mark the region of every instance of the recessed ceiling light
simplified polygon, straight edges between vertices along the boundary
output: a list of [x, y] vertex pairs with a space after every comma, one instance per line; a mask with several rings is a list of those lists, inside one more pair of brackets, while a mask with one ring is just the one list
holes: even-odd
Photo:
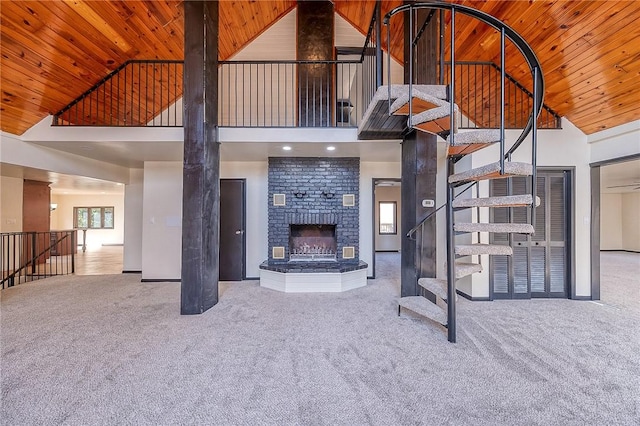
[[106, 192], [104, 191], [102, 191], [101, 194], [106, 194]]
[[282, 149], [286, 151], [291, 151], [292, 149], [292, 147], [290, 146], [283, 146]]
[[329, 146], [325, 149], [329, 151], [334, 151], [336, 148], [333, 146]]

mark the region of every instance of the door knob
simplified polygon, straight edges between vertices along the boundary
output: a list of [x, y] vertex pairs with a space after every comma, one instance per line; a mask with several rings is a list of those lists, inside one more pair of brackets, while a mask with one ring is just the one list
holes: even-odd
[[244, 233], [244, 230], [238, 230], [234, 232], [236, 233], [234, 234], [239, 235]]

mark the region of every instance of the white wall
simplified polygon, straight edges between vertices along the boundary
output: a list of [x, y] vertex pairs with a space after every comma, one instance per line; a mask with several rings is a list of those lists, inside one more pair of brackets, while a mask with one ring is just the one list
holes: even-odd
[[[74, 133], [83, 143], [87, 143], [87, 130], [80, 128], [74, 128], [75, 132], [70, 132], [68, 128], [52, 128], [39, 123], [31, 129], [21, 137], [14, 136], [3, 132], [0, 136], [0, 157], [3, 163], [49, 171], [65, 174], [82, 176], [117, 182], [127, 182], [129, 172], [128, 168], [53, 149], [27, 142], [27, 133], [34, 135], [38, 137], [43, 136], [43, 140], [48, 140], [47, 135], [66, 135]], [[132, 130], [130, 128], [120, 129], [120, 133], [126, 133], [129, 141], [137, 139], [131, 139]], [[112, 127], [100, 133], [108, 136], [118, 132]], [[66, 132], [59, 129], [66, 129]]]
[[621, 193], [622, 241], [622, 246], [624, 250], [640, 252], [640, 193], [636, 192]]
[[360, 198], [359, 202], [360, 242], [360, 246], [359, 255], [360, 259], [368, 264], [367, 275], [373, 276], [373, 227], [374, 221], [373, 198], [373, 178], [400, 178], [401, 174], [401, 163], [397, 162], [360, 162]]
[[[54, 194], [51, 199], [51, 203], [57, 203], [57, 209], [51, 213], [51, 230], [66, 230], [73, 229], [74, 225], [73, 220], [73, 207], [114, 207], [114, 229], [88, 229], [86, 233], [87, 246], [99, 246], [105, 244], [123, 244], [124, 232], [124, 194], [88, 194], [82, 195], [70, 194], [66, 195], [62, 194]], [[82, 232], [78, 231], [78, 244], [82, 244]]]
[[590, 163], [598, 162], [636, 154], [640, 154], [640, 120], [639, 120], [586, 136], [589, 144], [590, 156]]
[[[587, 143], [587, 137], [568, 120], [563, 119], [561, 130], [540, 130], [538, 136], [538, 167], [575, 167], [575, 181], [574, 188], [575, 210], [574, 224], [576, 267], [575, 273], [576, 291], [576, 296], [590, 296], [591, 287], [590, 274], [590, 233], [591, 229], [590, 220], [590, 184], [589, 149]], [[489, 297], [489, 273], [473, 274], [470, 297]], [[499, 160], [499, 149], [498, 145], [478, 151], [472, 155], [472, 166], [477, 167]], [[513, 161], [530, 162], [531, 148], [530, 136], [513, 155]], [[506, 135], [508, 147], [512, 144], [521, 132], [514, 130], [507, 130]], [[489, 193], [489, 186], [487, 182], [483, 182], [480, 186], [480, 197], [486, 197]], [[489, 209], [482, 209], [480, 216], [481, 222], [489, 222]], [[488, 271], [489, 260], [488, 256], [482, 256], [482, 265]], [[488, 235], [483, 233], [480, 242], [488, 243]]]
[[[144, 174], [142, 257], [142, 279], [179, 279], [181, 275], [181, 264], [182, 162], [145, 162]], [[246, 178], [246, 194], [247, 198], [246, 215], [246, 273], [248, 277], [259, 277], [259, 264], [267, 258], [268, 243], [267, 238], [267, 198], [268, 194], [267, 181], [267, 162], [220, 162], [221, 178]], [[178, 228], [172, 225], [178, 223]]]
[[142, 271], [142, 239], [143, 217], [144, 174], [144, 169], [131, 169], [129, 183], [125, 186], [124, 203], [124, 237], [123, 260], [123, 271]]
[[[0, 176], [0, 232], [4, 233], [13, 232], [22, 232], [23, 193], [23, 179], [10, 177]], [[13, 259], [11, 254], [13, 249], [11, 239], [9, 245], [3, 251], [0, 268], [4, 271], [6, 269], [12, 269], [12, 265], [18, 261]], [[4, 241], [5, 245], [8, 242]]]
[[23, 179], [10, 177], [0, 176], [0, 232], [22, 232], [23, 190]]
[[[376, 186], [375, 191], [375, 224], [374, 228], [375, 238], [375, 247], [376, 251], [400, 251], [401, 247], [401, 186]], [[396, 234], [388, 235], [379, 233], [379, 202], [396, 202]]]
[[601, 193], [601, 199], [600, 242], [600, 246], [601, 250], [623, 250], [622, 216], [622, 194], [618, 193]]
[[145, 162], [144, 167], [143, 187], [142, 240], [142, 280], [156, 280], [181, 279], [181, 256], [182, 250], [181, 237], [182, 215], [182, 162]]

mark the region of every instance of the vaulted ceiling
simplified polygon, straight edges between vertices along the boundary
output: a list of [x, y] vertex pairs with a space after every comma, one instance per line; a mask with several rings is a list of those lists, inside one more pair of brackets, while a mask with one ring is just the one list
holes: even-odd
[[[0, 129], [11, 133], [21, 134], [48, 114], [58, 111], [128, 59], [182, 59], [184, 30], [182, 0], [151, 1], [131, 0], [89, 1], [78, 0], [42, 1], [0, 1], [0, 87], [2, 91]], [[640, 119], [640, 25], [640, 2], [576, 0], [568, 1], [495, 1], [461, 0], [457, 2], [483, 10], [508, 23], [530, 43], [541, 61], [547, 84], [545, 103], [572, 122], [587, 134]], [[297, 5], [293, 0], [260, 1], [237, 0], [220, 2], [220, 59], [228, 59]], [[457, 24], [457, 60], [498, 60], [492, 48], [500, 40], [492, 30], [469, 20], [461, 19]], [[334, 0], [336, 12], [365, 34], [368, 28], [376, 1]], [[402, 18], [392, 19], [392, 56], [402, 61]], [[507, 69], [513, 76], [522, 77], [525, 72], [517, 63], [508, 63]], [[401, 0], [381, 1], [383, 14], [401, 4]]]

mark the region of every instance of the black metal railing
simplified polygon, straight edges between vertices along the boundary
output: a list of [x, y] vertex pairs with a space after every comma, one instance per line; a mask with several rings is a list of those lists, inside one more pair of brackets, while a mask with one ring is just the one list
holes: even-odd
[[67, 275], [75, 272], [76, 230], [63, 230], [61, 231], [0, 233], [1, 284], [2, 289], [26, 282], [57, 275]]
[[[382, 54], [380, 38], [380, 5], [377, 3], [363, 47], [336, 48], [336, 60], [301, 61], [296, 60], [240, 61], [220, 61], [218, 78], [219, 126], [231, 127], [356, 127], [378, 86], [382, 84]], [[129, 60], [53, 116], [53, 126], [136, 126], [167, 127], [182, 126], [183, 60]]]
[[[501, 87], [504, 87], [505, 94], [504, 113], [505, 129], [522, 129], [527, 125], [533, 106], [533, 94], [513, 77], [505, 72], [504, 85], [501, 84], [501, 67], [492, 62], [457, 61], [455, 69], [456, 87], [456, 103], [461, 111], [458, 126], [464, 129], [487, 128], [500, 128], [501, 120]], [[538, 120], [538, 129], [561, 129], [561, 117], [547, 105], [543, 105]], [[451, 62], [446, 62], [442, 68], [444, 72], [442, 79], [443, 84], [449, 84], [451, 80]]]
[[181, 102], [183, 86], [183, 60], [130, 60], [127, 61], [53, 116], [53, 126], [158, 126], [165, 127], [182, 126], [182, 118], [183, 110]]

